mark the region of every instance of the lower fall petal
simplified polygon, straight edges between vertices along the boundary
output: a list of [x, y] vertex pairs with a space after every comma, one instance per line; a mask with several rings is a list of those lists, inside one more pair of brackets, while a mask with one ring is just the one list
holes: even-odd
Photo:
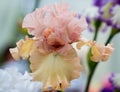
[[79, 58], [78, 58], [76, 53], [74, 49], [71, 47], [72, 48], [68, 51], [68, 54], [64, 55], [65, 56], [59, 54], [59, 53], [56, 52], [44, 54], [41, 53], [37, 50], [31, 54], [30, 58], [32, 74], [31, 75], [33, 76], [34, 80], [43, 82], [43, 90], [47, 90], [48, 87], [50, 87], [56, 90], [63, 90], [69, 86], [70, 85], [70, 81], [73, 79], [78, 78], [80, 75], [81, 67]]

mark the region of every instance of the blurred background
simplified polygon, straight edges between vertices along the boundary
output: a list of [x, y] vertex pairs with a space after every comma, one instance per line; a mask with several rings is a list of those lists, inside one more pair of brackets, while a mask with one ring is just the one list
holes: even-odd
[[[52, 4], [56, 2], [56, 3], [65, 2], [69, 3], [71, 7], [71, 10], [73, 10], [77, 12], [82, 15], [83, 13], [84, 15], [84, 9], [91, 7], [93, 2], [92, 0], [0, 0], [0, 68], [2, 68], [10, 66], [15, 66], [19, 67], [20, 71], [23, 72], [25, 71], [23, 70], [28, 70], [29, 72], [29, 64], [21, 59], [20, 62], [15, 62], [12, 58], [9, 52], [9, 48], [12, 48], [16, 46], [16, 43], [19, 39], [24, 38], [25, 34], [25, 30], [23, 30], [21, 26], [22, 22], [23, 19], [25, 15], [33, 11], [37, 7], [41, 7], [47, 4]], [[95, 75], [93, 79], [92, 84], [93, 88], [95, 86], [99, 88], [103, 83], [104, 78], [110, 74], [111, 73], [119, 73], [120, 71], [120, 49], [120, 44], [119, 40], [120, 38], [120, 34], [118, 34], [112, 39], [111, 43], [113, 43], [115, 48], [114, 52], [111, 57], [107, 62], [100, 63], [96, 71]], [[86, 49], [82, 49], [79, 51], [79, 55], [81, 59], [81, 63], [83, 64], [83, 71], [81, 74], [80, 78], [72, 81], [71, 85], [73, 85], [70, 87], [77, 88], [81, 88], [85, 85], [88, 72], [89, 72], [88, 67], [86, 61], [86, 55], [87, 51]], [[110, 32], [111, 31], [106, 31], [108, 32], [100, 33], [99, 34], [97, 41], [99, 43], [104, 44]], [[94, 34], [94, 32], [90, 32], [89, 29], [88, 29], [83, 32], [83, 37], [87, 38], [88, 39], [92, 39]], [[108, 28], [107, 30], [109, 30]]]

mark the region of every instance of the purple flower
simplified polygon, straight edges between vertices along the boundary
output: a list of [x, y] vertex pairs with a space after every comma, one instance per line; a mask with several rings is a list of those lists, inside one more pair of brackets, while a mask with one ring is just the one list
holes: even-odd
[[93, 0], [93, 6], [90, 7], [84, 10], [82, 15], [86, 17], [86, 18], [88, 25], [89, 23], [88, 28], [90, 32], [94, 32], [96, 29], [96, 22], [98, 25], [97, 21], [101, 22], [100, 23], [99, 30], [100, 31], [104, 32], [110, 27], [117, 29], [120, 29], [120, 0]]
[[111, 88], [108, 88], [106, 87], [102, 89], [101, 92], [113, 92], [115, 91]]
[[94, 0], [93, 5], [98, 6], [96, 7], [101, 7], [108, 3], [109, 2], [115, 1], [113, 0]]
[[101, 7], [107, 4], [107, 3], [120, 4], [120, 0], [94, 0], [93, 2], [93, 6], [94, 5], [98, 7]]
[[115, 90], [119, 90], [120, 92], [120, 74], [111, 74], [110, 79], [109, 77], [109, 81], [114, 89]]
[[100, 92], [120, 92], [120, 74], [115, 74], [113, 73], [111, 74], [105, 78], [102, 85], [103, 85], [102, 90], [101, 88]]
[[114, 88], [112, 84], [109, 79], [111, 76], [112, 75], [107, 75], [103, 80], [102, 86], [103, 85], [101, 90], [99, 91], [102, 92], [114, 92]]
[[119, 14], [120, 10], [120, 0], [94, 0], [93, 5], [99, 8], [98, 12], [99, 14], [99, 19], [103, 22], [104, 22], [109, 26], [113, 26], [111, 27], [116, 28], [120, 29], [120, 21], [119, 20], [120, 16], [120, 12]]

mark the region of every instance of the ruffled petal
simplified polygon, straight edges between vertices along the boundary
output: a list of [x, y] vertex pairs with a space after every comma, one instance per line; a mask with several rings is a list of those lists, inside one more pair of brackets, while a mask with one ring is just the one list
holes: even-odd
[[102, 58], [102, 54], [101, 54], [103, 50], [104, 49], [100, 46], [92, 46], [91, 49], [92, 57], [91, 55], [91, 60], [96, 61], [96, 62], [101, 60]]
[[14, 48], [10, 48], [9, 50], [12, 56], [15, 60], [19, 60], [20, 58], [19, 49], [22, 45], [24, 42], [24, 40], [22, 39], [18, 41], [16, 45], [18, 46]]
[[91, 40], [87, 41], [86, 39], [82, 39], [82, 37], [76, 45], [77, 48], [80, 49], [84, 46], [87, 45], [87, 46], [91, 46]]
[[94, 62], [103, 61], [107, 61], [111, 55], [113, 51], [114, 50], [112, 45], [110, 44], [106, 45], [108, 46], [99, 45], [95, 44], [95, 46], [93, 46], [91, 50], [92, 54], [91, 60], [96, 61]]
[[87, 23], [85, 18], [83, 17], [81, 17], [80, 20], [76, 18], [71, 19], [70, 23], [68, 25], [68, 33], [70, 38], [72, 42], [77, 41], [80, 39], [80, 36], [83, 31], [83, 29], [84, 31], [87, 26]]
[[82, 49], [80, 48], [86, 45], [91, 47], [91, 51], [92, 57], [91, 55], [91, 60], [96, 62], [101, 61], [107, 61], [111, 55], [113, 51], [114, 50], [112, 45], [110, 44], [109, 44], [106, 46], [98, 44], [94, 41], [88, 40], [88, 41], [84, 39], [79, 39], [81, 40], [77, 43], [76, 47], [79, 49]]
[[48, 87], [52, 87], [52, 88], [57, 90], [60, 89], [64, 89], [69, 86], [69, 84], [71, 80], [79, 77], [80, 75], [81, 67], [79, 58], [78, 58], [76, 53], [74, 49], [72, 47], [67, 51], [66, 52], [67, 54], [63, 56], [56, 52], [44, 54], [39, 52], [39, 50], [35, 50], [31, 55], [30, 57], [31, 67], [30, 65], [32, 72], [32, 76], [35, 78], [33, 79], [39, 81], [43, 82], [44, 85], [43, 88], [45, 91]]
[[37, 9], [32, 13], [29, 14], [24, 18], [22, 26], [23, 28], [27, 28], [30, 35], [31, 34], [37, 36], [41, 36], [41, 32], [45, 29], [46, 26], [44, 24], [45, 20], [44, 22], [44, 17], [46, 16], [46, 12], [49, 10], [49, 6], [46, 6], [40, 9]]
[[17, 44], [17, 47], [15, 48], [10, 49], [10, 52], [15, 60], [19, 60], [21, 56], [23, 59], [27, 59], [31, 53], [36, 47], [34, 46], [35, 44], [35, 40], [34, 40], [31, 38], [26, 37], [25, 42], [24, 40], [20, 40]]

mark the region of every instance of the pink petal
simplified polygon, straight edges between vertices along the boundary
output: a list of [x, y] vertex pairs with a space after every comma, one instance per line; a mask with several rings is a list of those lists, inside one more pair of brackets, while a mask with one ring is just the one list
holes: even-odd
[[87, 23], [84, 17], [81, 17], [79, 21], [77, 18], [75, 18], [71, 19], [70, 23], [68, 25], [68, 33], [71, 40], [72, 41], [78, 41], [80, 37], [82, 31], [85, 30], [86, 26], [87, 28]]

